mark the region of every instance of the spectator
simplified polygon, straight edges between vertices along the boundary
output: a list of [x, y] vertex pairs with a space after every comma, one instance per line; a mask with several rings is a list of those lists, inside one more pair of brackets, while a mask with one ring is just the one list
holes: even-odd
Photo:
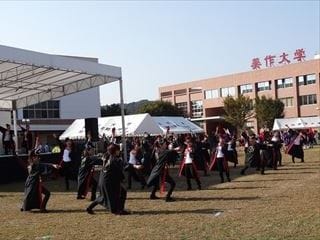
[[21, 145], [24, 150], [26, 150], [23, 152], [28, 154], [32, 149], [33, 143], [33, 138], [32, 134], [30, 130], [30, 126], [28, 125], [27, 124], [25, 128], [23, 127], [19, 124], [20, 127], [22, 131], [23, 135], [22, 143]]
[[9, 153], [14, 154], [15, 146], [14, 139], [13, 141], [14, 134], [13, 130], [10, 129], [10, 125], [8, 124], [6, 124], [6, 128], [0, 126], [0, 130], [2, 134], [2, 139], [5, 152], [6, 155], [11, 154]]

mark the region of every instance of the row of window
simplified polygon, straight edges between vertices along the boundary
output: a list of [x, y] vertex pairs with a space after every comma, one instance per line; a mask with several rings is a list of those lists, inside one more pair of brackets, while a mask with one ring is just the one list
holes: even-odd
[[38, 119], [56, 118], [60, 118], [60, 101], [55, 100], [51, 100], [49, 101], [48, 101], [32, 105], [23, 108], [23, 118], [28, 119]]
[[[203, 103], [200, 99], [196, 101], [191, 101], [191, 117], [194, 118], [198, 118], [203, 116]], [[317, 104], [317, 98], [316, 94], [310, 94], [312, 95], [307, 95], [299, 96], [299, 103], [300, 105], [304, 105]], [[293, 107], [294, 105], [293, 101], [293, 97], [288, 97], [286, 98], [280, 98], [279, 100], [283, 102], [285, 107]], [[176, 103], [176, 107], [180, 109], [186, 116], [188, 112], [188, 106], [187, 102], [182, 102], [180, 103]]]
[[[205, 93], [205, 99], [212, 99], [221, 97], [234, 96], [235, 96], [236, 92], [236, 88], [234, 87], [226, 87], [228, 88], [214, 89], [206, 90]], [[303, 85], [314, 84], [316, 81], [316, 75], [314, 74], [309, 74], [311, 75], [306, 75], [297, 77], [298, 79], [298, 84], [299, 86]], [[277, 86], [278, 89], [292, 87], [293, 85], [293, 78], [283, 78], [285, 79], [280, 79], [276, 80]], [[271, 90], [271, 81], [263, 81], [265, 82], [261, 82], [257, 83], [257, 90], [258, 92], [262, 91]], [[253, 92], [253, 84], [247, 84], [239, 86], [240, 93], [243, 94]]]

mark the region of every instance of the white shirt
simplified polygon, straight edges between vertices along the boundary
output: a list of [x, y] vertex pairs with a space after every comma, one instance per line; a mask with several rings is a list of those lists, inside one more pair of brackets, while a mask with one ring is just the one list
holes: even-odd
[[222, 151], [222, 147], [221, 146], [217, 146], [217, 158], [224, 158], [224, 153]]
[[190, 156], [191, 149], [187, 148], [185, 151], [185, 164], [190, 164], [194, 161], [193, 160]]
[[5, 133], [4, 141], [10, 141], [10, 131], [7, 130]]
[[298, 135], [294, 141], [294, 145], [300, 145], [301, 138], [299, 134], [299, 137]]
[[133, 153], [130, 152], [129, 164], [137, 165], [136, 164], [136, 158]]
[[66, 162], [71, 162], [71, 160], [70, 155], [69, 157], [70, 151], [68, 149], [64, 149], [63, 156], [63, 161]]

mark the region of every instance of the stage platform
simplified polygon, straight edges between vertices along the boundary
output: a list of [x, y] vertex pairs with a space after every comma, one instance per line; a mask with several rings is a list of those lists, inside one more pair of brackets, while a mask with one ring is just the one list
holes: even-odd
[[[27, 154], [18, 154], [17, 156], [11, 155], [0, 155], [0, 184], [4, 184], [16, 181], [24, 181], [26, 178], [28, 174], [27, 172], [28, 156]], [[50, 163], [59, 163], [61, 160], [61, 154], [59, 153], [43, 153], [41, 154], [40, 155], [40, 160], [41, 162]]]

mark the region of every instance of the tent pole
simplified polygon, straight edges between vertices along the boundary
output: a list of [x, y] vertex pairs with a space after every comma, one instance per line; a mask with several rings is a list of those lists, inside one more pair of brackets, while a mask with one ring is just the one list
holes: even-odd
[[119, 79], [120, 97], [121, 112], [122, 128], [122, 147], [123, 155], [124, 159], [123, 159], [126, 163], [127, 159], [127, 152], [126, 139], [125, 122], [124, 102], [123, 95], [123, 85], [122, 78]]
[[17, 127], [17, 121], [16, 110], [15, 105], [12, 110], [13, 116], [13, 124], [14, 136], [15, 148], [15, 152], [18, 152], [18, 142]]

